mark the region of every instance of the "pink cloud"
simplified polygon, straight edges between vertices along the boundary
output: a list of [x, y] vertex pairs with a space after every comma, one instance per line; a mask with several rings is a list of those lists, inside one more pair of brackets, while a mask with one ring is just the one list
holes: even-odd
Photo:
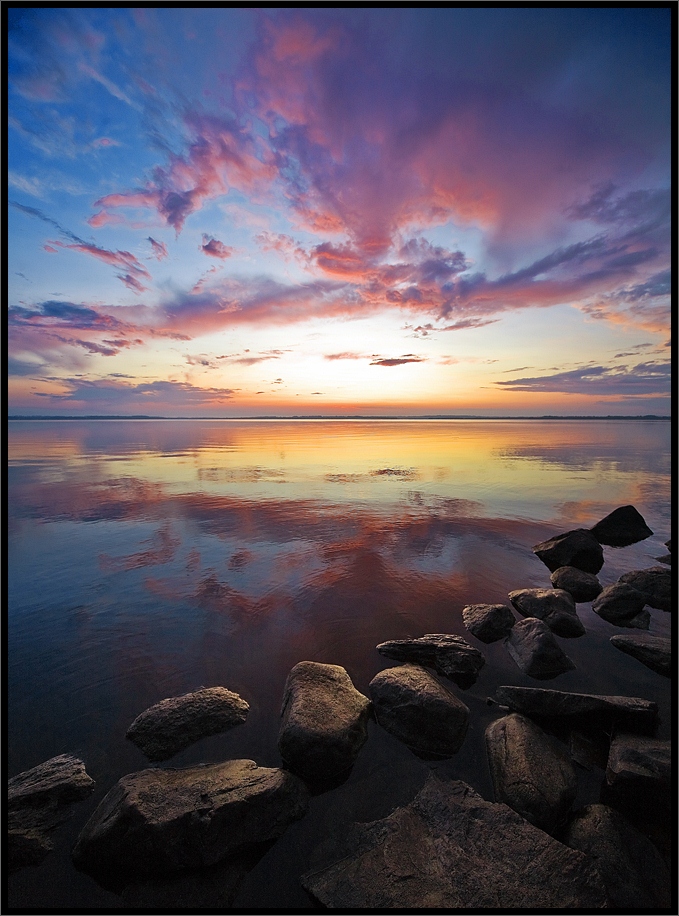
[[168, 257], [168, 250], [164, 242], [155, 240], [151, 237], [146, 238], [151, 244], [154, 256], [160, 261]]
[[202, 250], [206, 255], [221, 259], [226, 259], [232, 256], [234, 249], [226, 245], [218, 239], [212, 238], [205, 234], [203, 234], [202, 239], [203, 239]]
[[100, 248], [93, 244], [79, 240], [73, 243], [68, 244], [57, 241], [52, 241], [51, 245], [84, 253], [92, 256], [110, 265], [123, 270], [124, 274], [117, 274], [118, 278], [129, 288], [136, 292], [144, 292], [147, 288], [141, 282], [140, 278], [151, 281], [151, 275], [132, 253], [120, 250], [116, 251]]

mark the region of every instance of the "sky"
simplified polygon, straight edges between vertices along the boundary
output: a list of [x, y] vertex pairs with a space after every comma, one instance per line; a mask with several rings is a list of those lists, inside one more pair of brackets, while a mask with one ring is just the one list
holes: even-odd
[[245, 417], [267, 415], [623, 415], [670, 414], [671, 11], [669, 7], [373, 9], [7, 8], [9, 414]]

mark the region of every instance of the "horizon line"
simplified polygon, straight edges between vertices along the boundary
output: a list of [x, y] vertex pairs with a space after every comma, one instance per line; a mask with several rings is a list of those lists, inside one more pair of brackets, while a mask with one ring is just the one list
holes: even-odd
[[629, 415], [568, 415], [490, 415], [468, 414], [400, 414], [396, 415], [374, 414], [320, 414], [278, 415], [272, 414], [248, 416], [241, 415], [233, 416], [175, 416], [134, 414], [128, 415], [26, 415], [16, 414], [7, 416], [7, 420], [315, 420], [319, 419], [328, 420], [456, 420], [558, 420], [647, 419], [670, 420], [672, 415], [643, 414]]

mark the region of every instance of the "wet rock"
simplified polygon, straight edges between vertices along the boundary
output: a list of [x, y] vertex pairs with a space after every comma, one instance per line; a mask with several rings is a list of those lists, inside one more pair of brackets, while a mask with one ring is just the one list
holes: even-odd
[[523, 672], [536, 679], [549, 679], [567, 671], [575, 669], [574, 663], [560, 648], [548, 626], [541, 620], [529, 617], [517, 622], [505, 642], [508, 652]]
[[485, 658], [481, 652], [467, 643], [462, 637], [446, 634], [428, 634], [420, 638], [393, 640], [379, 644], [376, 648], [381, 655], [395, 660], [434, 668], [440, 675], [448, 677], [464, 689], [468, 688], [476, 681], [478, 673], [485, 663]]
[[406, 807], [398, 808], [385, 819], [355, 826], [325, 854], [326, 865], [302, 876], [302, 885], [323, 907], [359, 911], [396, 908], [406, 912], [419, 909], [463, 910], [488, 909], [501, 911], [552, 908], [584, 908], [587, 913], [604, 905], [606, 890], [590, 858], [561, 844], [520, 817], [506, 805], [487, 802], [463, 781], [441, 782], [431, 775], [416, 798]]
[[644, 596], [646, 605], [666, 611], [670, 611], [672, 607], [672, 586], [671, 571], [662, 567], [656, 566], [647, 569], [631, 571], [620, 576], [619, 582], [629, 584]]
[[627, 802], [664, 812], [671, 801], [671, 742], [630, 734], [617, 734], [611, 742], [606, 770], [606, 786], [605, 799], [613, 801], [621, 800], [624, 806]]
[[535, 588], [515, 590], [508, 594], [512, 605], [525, 617], [541, 619], [554, 633], [563, 637], [578, 637], [585, 634], [585, 629], [577, 614], [574, 600], [569, 592], [561, 589], [548, 589]]
[[126, 735], [152, 762], [165, 760], [202, 738], [229, 730], [245, 721], [249, 708], [249, 704], [237, 694], [221, 686], [203, 689], [180, 696], [165, 699], [141, 713], [130, 726]]
[[599, 572], [604, 563], [603, 550], [599, 542], [589, 530], [580, 528], [558, 535], [534, 546], [532, 550], [552, 572], [563, 566], [572, 566], [589, 573], [595, 574]]
[[653, 534], [652, 530], [648, 527], [640, 513], [631, 504], [616, 509], [600, 521], [590, 529], [595, 538], [602, 544], [615, 547], [627, 546], [645, 539]]
[[644, 595], [628, 583], [618, 582], [603, 589], [601, 593], [592, 605], [593, 611], [606, 621], [620, 627], [643, 629], [648, 629], [650, 621], [650, 612], [644, 610], [646, 599]]
[[492, 643], [507, 636], [515, 622], [515, 617], [509, 606], [500, 604], [477, 604], [465, 606], [462, 611], [463, 621], [468, 630], [478, 639], [485, 643]]
[[616, 635], [610, 638], [610, 642], [618, 649], [630, 655], [652, 670], [666, 677], [671, 677], [671, 638], [654, 636], [647, 634]]
[[555, 589], [562, 589], [569, 592], [575, 602], [586, 602], [594, 600], [602, 590], [601, 584], [596, 576], [571, 566], [564, 566], [557, 569], [551, 574], [550, 579]]
[[129, 883], [152, 876], [211, 866], [248, 847], [280, 836], [289, 824], [303, 816], [308, 806], [308, 791], [300, 779], [282, 769], [258, 767], [252, 760], [232, 760], [221, 763], [178, 769], [148, 769], [123, 776], [103, 799], [81, 832], [73, 852], [73, 859], [78, 868], [90, 874], [104, 886], [116, 890]]
[[449, 690], [442, 685], [430, 673], [420, 666], [407, 664], [379, 672], [370, 683], [370, 691], [376, 720], [384, 729], [407, 745], [418, 756], [431, 759], [450, 757], [460, 749], [466, 735], [469, 719], [469, 709]]
[[278, 743], [280, 753], [289, 769], [306, 779], [324, 781], [336, 778], [350, 769], [367, 738], [367, 723], [370, 712], [370, 701], [355, 688], [346, 670], [340, 666], [304, 661], [294, 666], [287, 677], [282, 706], [282, 720]]
[[485, 732], [486, 745], [495, 800], [506, 804], [535, 826], [551, 834], [566, 820], [577, 791], [576, 775], [568, 753], [563, 745], [547, 734], [528, 718], [514, 713], [497, 720], [489, 725]]

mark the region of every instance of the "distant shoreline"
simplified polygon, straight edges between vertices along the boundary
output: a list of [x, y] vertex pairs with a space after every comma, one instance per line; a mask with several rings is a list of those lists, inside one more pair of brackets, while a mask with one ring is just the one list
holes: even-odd
[[664, 415], [521, 415], [512, 416], [452, 415], [357, 415], [268, 415], [221, 417], [202, 416], [192, 417], [133, 415], [87, 415], [83, 416], [9, 415], [7, 419], [17, 421], [37, 420], [42, 421], [125, 420], [190, 420], [213, 421], [274, 420], [281, 421], [300, 420], [384, 420], [388, 421], [403, 420], [574, 420], [653, 420], [670, 421], [672, 416]]

